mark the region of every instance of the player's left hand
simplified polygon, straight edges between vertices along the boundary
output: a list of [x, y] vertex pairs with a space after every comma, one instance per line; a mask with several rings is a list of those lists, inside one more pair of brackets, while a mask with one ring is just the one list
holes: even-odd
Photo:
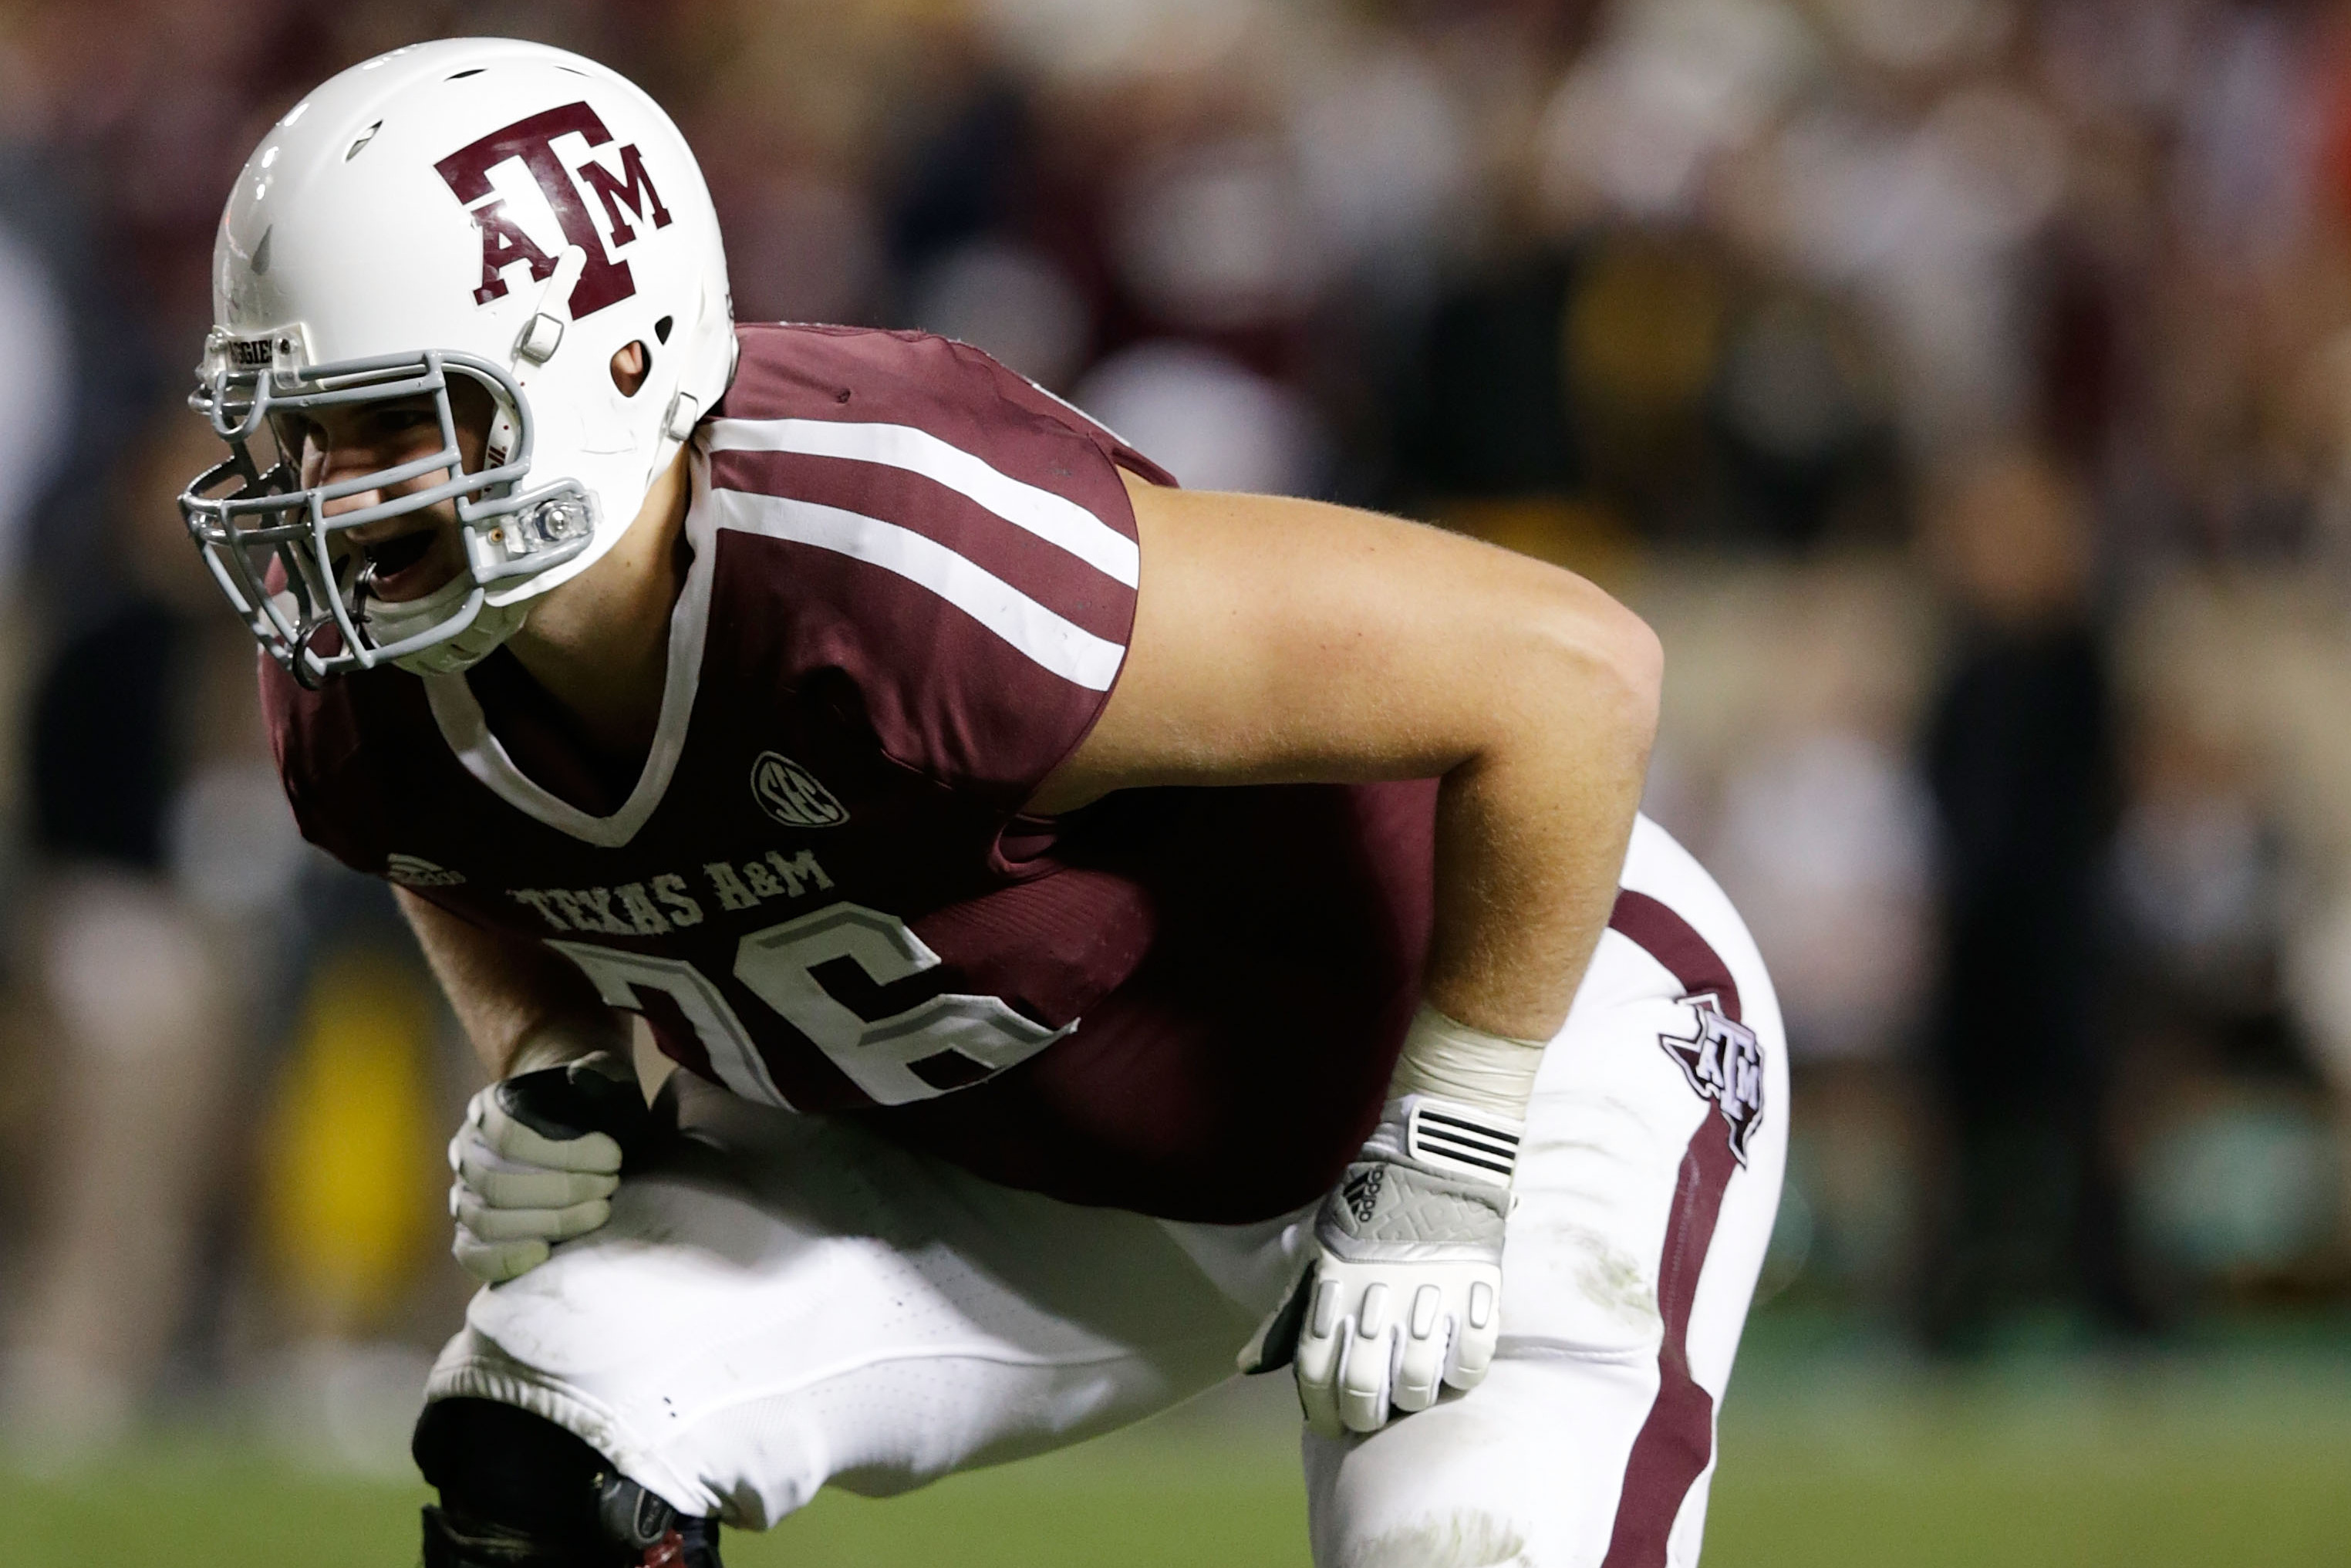
[[448, 1197], [455, 1226], [454, 1255], [466, 1270], [487, 1284], [499, 1284], [545, 1262], [554, 1243], [587, 1233], [605, 1224], [626, 1155], [648, 1119], [644, 1102], [625, 1061], [600, 1054], [505, 1079], [477, 1092], [447, 1151], [455, 1179]]
[[1397, 1412], [1411, 1414], [1434, 1405], [1444, 1386], [1467, 1392], [1485, 1378], [1499, 1336], [1503, 1239], [1519, 1125], [1416, 1094], [1390, 1105], [1381, 1125], [1320, 1211], [1314, 1230], [1319, 1253], [1287, 1307], [1270, 1322], [1250, 1371], [1292, 1364], [1306, 1420], [1327, 1436], [1377, 1431]]

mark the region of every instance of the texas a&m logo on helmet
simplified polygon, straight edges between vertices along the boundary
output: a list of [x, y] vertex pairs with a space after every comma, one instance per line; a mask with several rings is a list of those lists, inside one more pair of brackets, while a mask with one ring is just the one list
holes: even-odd
[[[507, 296], [506, 268], [527, 263], [531, 279], [543, 282], [553, 275], [558, 264], [507, 210], [507, 198], [492, 183], [491, 170], [511, 160], [520, 162], [552, 211], [565, 241], [579, 247], [587, 258], [568, 299], [569, 313], [576, 320], [634, 295], [637, 288], [627, 260], [606, 255], [606, 233], [615, 252], [638, 237], [631, 220], [659, 229], [673, 222], [636, 142], [618, 147], [616, 170], [591, 155], [614, 139], [594, 110], [584, 99], [542, 111], [495, 131], [436, 162], [434, 168], [460, 203], [465, 204], [482, 240], [482, 278], [473, 296], [483, 306]], [[554, 149], [556, 140], [576, 133], [592, 153], [577, 166], [568, 166]], [[601, 204], [609, 227], [601, 234], [587, 204], [590, 196]]]

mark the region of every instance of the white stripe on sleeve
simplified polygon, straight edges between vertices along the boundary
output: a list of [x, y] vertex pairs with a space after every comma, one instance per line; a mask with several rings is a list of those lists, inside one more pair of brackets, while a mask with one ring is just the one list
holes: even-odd
[[847, 423], [802, 419], [721, 419], [706, 425], [708, 449], [780, 452], [870, 462], [924, 476], [964, 496], [1006, 521], [1064, 550], [1131, 589], [1139, 584], [1138, 546], [1080, 504], [1004, 474], [978, 457], [921, 429], [898, 423]]
[[861, 514], [810, 502], [738, 490], [714, 488], [707, 497], [716, 525], [841, 553], [892, 572], [942, 597], [1041, 667], [1088, 690], [1107, 691], [1115, 679], [1125, 650], [1122, 644], [1095, 636], [946, 547], [913, 530]]

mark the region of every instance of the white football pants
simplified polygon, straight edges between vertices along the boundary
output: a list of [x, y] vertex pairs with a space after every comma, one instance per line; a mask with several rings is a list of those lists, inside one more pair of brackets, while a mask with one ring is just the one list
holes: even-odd
[[[1236, 1354], [1291, 1281], [1310, 1212], [1240, 1228], [1163, 1221], [1003, 1188], [840, 1123], [758, 1108], [682, 1073], [674, 1078], [690, 1146], [619, 1189], [610, 1223], [515, 1281], [479, 1292], [434, 1373], [427, 1397], [483, 1396], [529, 1408], [570, 1429], [677, 1508], [752, 1530], [774, 1524], [830, 1484], [873, 1496], [1065, 1445], [1139, 1419], [1232, 1375]], [[1500, 1349], [1486, 1383], [1366, 1437], [1303, 1439], [1314, 1559], [1320, 1568], [1660, 1567], [1698, 1562], [1719, 1406], [1776, 1209], [1788, 1124], [1779, 1008], [1751, 940], [1724, 895], [1679, 845], [1645, 819], [1635, 831], [1615, 915], [1538, 1079], [1508, 1223]]]

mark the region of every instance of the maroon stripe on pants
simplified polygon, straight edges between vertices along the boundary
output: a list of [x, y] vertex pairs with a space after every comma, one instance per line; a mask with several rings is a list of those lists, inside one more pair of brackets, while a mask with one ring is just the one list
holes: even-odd
[[1608, 925], [1646, 950], [1677, 978], [1686, 996], [1715, 995], [1720, 1011], [1733, 1021], [1742, 1021], [1739, 990], [1727, 965], [1685, 919], [1660, 900], [1634, 891], [1622, 890], [1612, 913]]
[[[1689, 1371], [1687, 1343], [1689, 1320], [1700, 1275], [1712, 1240], [1725, 1191], [1738, 1163], [1711, 1108], [1692, 1138], [1681, 1163], [1658, 1275], [1658, 1300], [1663, 1323], [1659, 1391], [1631, 1450], [1604, 1568], [1664, 1568], [1670, 1531], [1689, 1490], [1710, 1460], [1713, 1434], [1713, 1401]], [[1622, 891], [1609, 925], [1646, 951], [1677, 977], [1686, 996], [1712, 995], [1727, 1018], [1740, 1019], [1740, 998], [1728, 966], [1689, 924], [1665, 904], [1641, 893]]]

